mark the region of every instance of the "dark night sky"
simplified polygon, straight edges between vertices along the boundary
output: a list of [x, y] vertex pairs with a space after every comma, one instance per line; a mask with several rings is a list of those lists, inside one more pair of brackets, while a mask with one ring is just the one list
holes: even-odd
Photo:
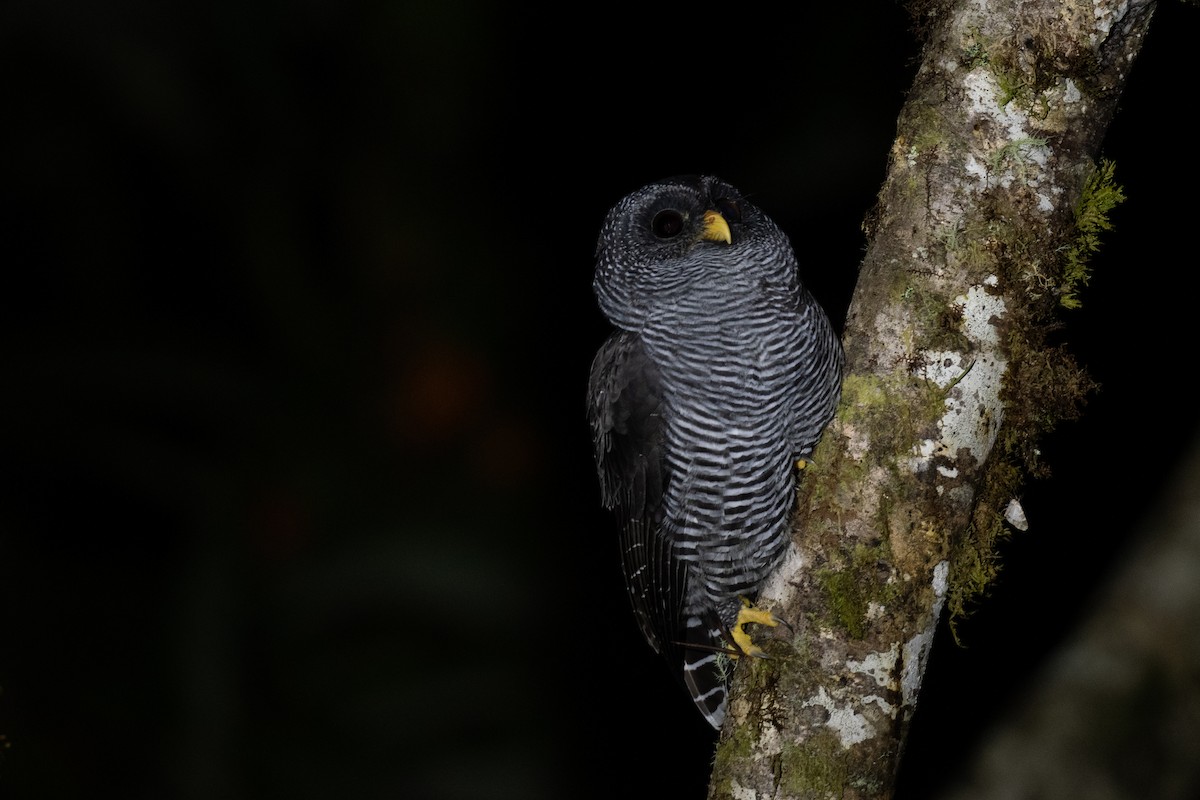
[[[4, 480], [0, 482], [0, 797], [93, 797], [99, 786], [122, 798], [416, 798], [703, 797], [713, 737], [638, 634], [623, 593], [608, 519], [600, 512], [583, 410], [587, 368], [607, 329], [590, 295], [592, 246], [605, 210], [623, 194], [652, 179], [683, 172], [716, 172], [750, 194], [793, 237], [807, 282], [840, 325], [862, 255], [861, 220], [874, 201], [917, 50], [905, 14], [889, 1], [812, 7], [803, 20], [600, 7], [580, 17], [472, 2], [217, 2], [180, 11], [159, 4], [7, 3], [0, 25], [0, 61], [4, 65], [2, 311]], [[904, 798], [929, 797], [1072, 627], [1196, 430], [1190, 404], [1170, 401], [1185, 370], [1196, 284], [1189, 160], [1176, 88], [1189, 85], [1200, 13], [1173, 1], [1160, 8], [1104, 148], [1126, 190], [1079, 310], [1065, 313], [1061, 338], [1101, 385], [1084, 414], [1044, 442], [1053, 477], [1028, 487], [1024, 500], [1033, 528], [1006, 545], [1006, 569], [989, 598], [960, 629], [967, 647], [937, 641], [902, 781]]]

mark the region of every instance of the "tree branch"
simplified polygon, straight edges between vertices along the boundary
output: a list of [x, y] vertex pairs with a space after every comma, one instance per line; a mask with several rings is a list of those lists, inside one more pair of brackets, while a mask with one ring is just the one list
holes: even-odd
[[795, 626], [794, 637], [766, 642], [769, 659], [744, 660], [736, 670], [729, 714], [716, 756], [709, 798], [889, 797], [936, 625], [945, 608], [960, 614], [994, 574], [994, 543], [1008, 524], [1020, 524], [1019, 504], [1011, 505], [1025, 480], [1040, 473], [1037, 440], [1059, 421], [1077, 415], [1091, 383], [1065, 351], [1045, 343], [1062, 306], [1074, 306], [1108, 209], [1122, 198], [1109, 166], [1094, 161], [1153, 11], [1154, 2], [976, 0], [922, 9], [929, 22], [920, 66], [900, 118], [885, 183], [867, 229], [869, 241], [844, 333], [848, 364], [841, 407], [801, 485], [793, 550], [759, 600]]

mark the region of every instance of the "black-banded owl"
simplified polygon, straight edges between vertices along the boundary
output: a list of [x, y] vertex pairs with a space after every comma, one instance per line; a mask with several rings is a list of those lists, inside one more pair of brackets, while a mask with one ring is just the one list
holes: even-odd
[[593, 359], [588, 390], [588, 411], [603, 502], [617, 517], [623, 570], [637, 620], [650, 645], [677, 665], [699, 709], [715, 728], [724, 720], [726, 689], [718, 653], [758, 653], [741, 627], [747, 621], [775, 621], [747, 604], [786, 551], [798, 468], [809, 457], [839, 400], [843, 357], [840, 342], [823, 310], [800, 282], [794, 252], [782, 230], [730, 185], [712, 176], [684, 176], [653, 183], [625, 197], [607, 214], [597, 243], [594, 288], [601, 309], [616, 329]]

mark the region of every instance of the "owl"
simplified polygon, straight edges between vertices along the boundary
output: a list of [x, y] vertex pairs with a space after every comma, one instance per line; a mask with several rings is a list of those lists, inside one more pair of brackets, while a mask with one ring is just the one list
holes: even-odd
[[797, 259], [785, 234], [736, 189], [716, 176], [680, 176], [650, 184], [621, 199], [606, 215], [597, 243], [593, 287], [600, 309], [615, 329], [594, 357], [589, 378], [587, 405], [602, 502], [615, 516], [623, 572], [636, 619], [648, 643], [674, 665], [704, 718], [719, 729], [726, 711], [726, 655], [762, 654], [742, 627], [748, 622], [775, 624], [775, 618], [750, 603], [788, 545], [798, 471], [806, 463], [838, 404], [844, 357], [840, 341], [823, 309], [799, 280]]

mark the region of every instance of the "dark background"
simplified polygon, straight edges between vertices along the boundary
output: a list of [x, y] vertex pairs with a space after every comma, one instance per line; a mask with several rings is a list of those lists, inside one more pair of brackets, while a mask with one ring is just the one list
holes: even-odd
[[[755, 10], [586, 6], [569, 13], [471, 2], [216, 2], [185, 10], [152, 3], [8, 3], [0, 21], [4, 288], [0, 296], [4, 468], [0, 501], [0, 797], [419, 798], [703, 797], [714, 737], [637, 632], [621, 584], [609, 520], [600, 512], [583, 409], [588, 366], [607, 329], [591, 297], [591, 255], [602, 214], [624, 193], [652, 179], [682, 172], [713, 171], [749, 193], [794, 238], [806, 281], [841, 325], [864, 245], [860, 224], [878, 189], [917, 49], [907, 16], [893, 3], [815, 4], [794, 20]], [[1196, 416], [1186, 390], [1196, 291], [1194, 157], [1186, 137], [1198, 12], [1171, 1], [1160, 8], [1104, 147], [1126, 192], [1078, 310], [1064, 313], [1061, 338], [1101, 385], [1081, 420], [1063, 426], [1042, 448], [1055, 474], [1023, 495], [1032, 528], [1006, 544], [1006, 569], [987, 600], [959, 629], [966, 647], [938, 638], [901, 781], [903, 798], [934, 794], [1085, 610], [1194, 433]]]

